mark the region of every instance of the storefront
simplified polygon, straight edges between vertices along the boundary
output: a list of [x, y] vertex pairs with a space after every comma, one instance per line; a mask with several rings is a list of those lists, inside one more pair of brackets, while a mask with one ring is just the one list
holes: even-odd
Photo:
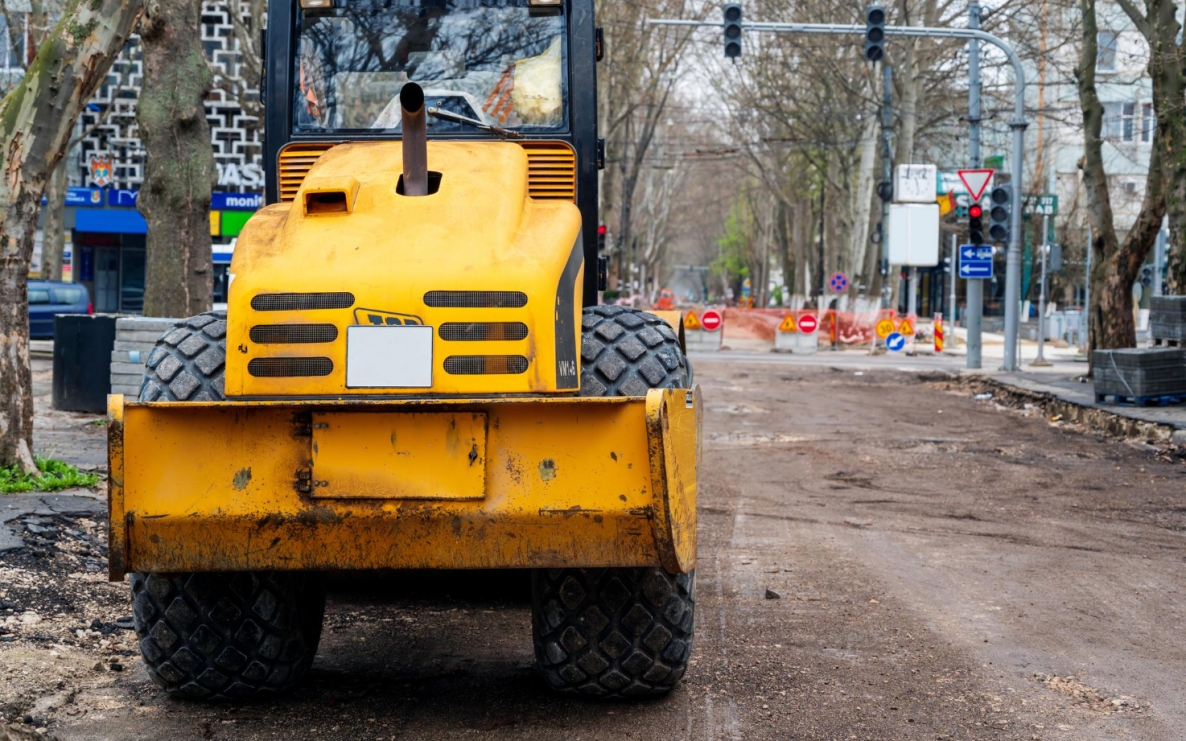
[[[72, 188], [67, 207], [66, 224], [72, 227], [73, 278], [89, 288], [96, 312], [142, 314], [146, 275], [146, 245], [147, 224], [135, 207], [139, 191], [95, 188]], [[236, 239], [248, 219], [262, 204], [262, 194], [213, 193], [210, 221], [212, 245], [214, 304], [226, 304], [227, 274]]]

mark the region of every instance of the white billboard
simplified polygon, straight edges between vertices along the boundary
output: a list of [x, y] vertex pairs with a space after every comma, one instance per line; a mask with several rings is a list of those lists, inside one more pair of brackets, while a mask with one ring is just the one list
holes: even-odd
[[890, 264], [923, 267], [936, 266], [939, 261], [940, 222], [939, 205], [933, 202], [929, 204], [895, 203], [889, 205], [888, 251]]

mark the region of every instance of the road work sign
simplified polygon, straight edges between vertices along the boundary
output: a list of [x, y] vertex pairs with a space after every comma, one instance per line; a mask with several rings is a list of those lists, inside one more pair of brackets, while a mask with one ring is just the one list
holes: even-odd
[[893, 320], [888, 318], [886, 318], [879, 321], [876, 326], [876, 334], [879, 339], [885, 339], [894, 332], [895, 328]]
[[779, 326], [778, 330], [781, 332], [792, 333], [797, 332], [797, 327], [793, 315], [788, 314]]
[[903, 350], [906, 345], [906, 337], [902, 334], [898, 332], [893, 332], [886, 339], [886, 346], [887, 350], [895, 352]]
[[684, 326], [686, 330], [702, 330], [701, 324], [694, 312], [688, 312], [684, 318]]
[[709, 331], [715, 331], [721, 327], [722, 323], [722, 317], [720, 313], [715, 310], [711, 310], [704, 311], [700, 321], [704, 330]]
[[815, 332], [818, 327], [818, 318], [814, 315], [807, 314], [799, 317], [798, 327], [801, 332], [809, 334]]
[[907, 318], [902, 321], [898, 326], [897, 333], [909, 337], [913, 337], [915, 330], [911, 321]]
[[836, 272], [829, 278], [829, 285], [832, 291], [836, 293], [842, 293], [849, 287], [849, 281], [846, 275], [841, 272]]

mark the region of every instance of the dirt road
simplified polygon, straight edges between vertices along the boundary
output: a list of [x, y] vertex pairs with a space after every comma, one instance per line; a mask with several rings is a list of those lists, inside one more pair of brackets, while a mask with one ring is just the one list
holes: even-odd
[[321, 647], [310, 678], [289, 698], [237, 706], [208, 706], [167, 700], [151, 685], [118, 618], [129, 614], [123, 585], [107, 585], [96, 572], [73, 573], [91, 525], [66, 528], [41, 555], [0, 553], [0, 616], [12, 640], [0, 643], [0, 720], [29, 720], [66, 739], [385, 739], [389, 738], [690, 739], [1182, 739], [1186, 733], [1186, 466], [1151, 448], [1106, 439], [898, 372], [703, 361], [695, 366], [707, 405], [702, 486], [694, 666], [673, 696], [653, 703], [601, 705], [550, 696], [532, 671], [526, 578], [521, 574], [420, 574], [336, 579]]

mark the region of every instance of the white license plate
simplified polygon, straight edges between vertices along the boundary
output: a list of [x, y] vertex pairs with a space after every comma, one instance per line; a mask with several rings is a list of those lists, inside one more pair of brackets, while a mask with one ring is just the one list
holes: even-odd
[[346, 386], [350, 388], [428, 388], [432, 386], [433, 346], [433, 328], [428, 326], [371, 326], [356, 325], [347, 327], [346, 368]]

